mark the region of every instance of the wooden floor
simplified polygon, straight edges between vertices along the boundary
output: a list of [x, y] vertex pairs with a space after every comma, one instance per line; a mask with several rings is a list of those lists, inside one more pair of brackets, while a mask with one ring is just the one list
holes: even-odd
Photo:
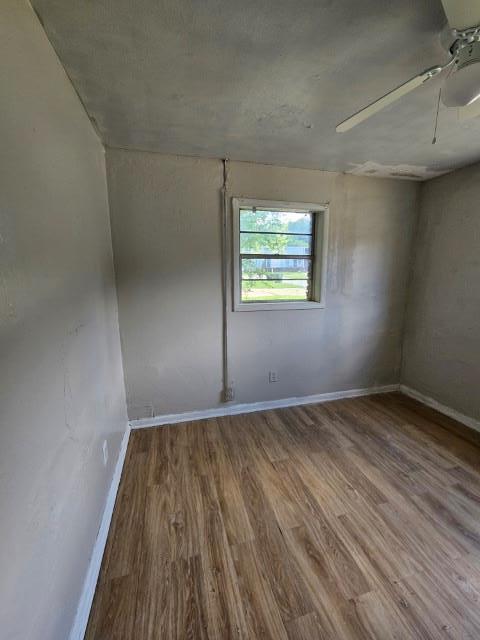
[[103, 564], [86, 636], [87, 640], [151, 640], [227, 638], [318, 640], [480, 638], [480, 447], [466, 439], [467, 429], [399, 394], [390, 394], [133, 431]]

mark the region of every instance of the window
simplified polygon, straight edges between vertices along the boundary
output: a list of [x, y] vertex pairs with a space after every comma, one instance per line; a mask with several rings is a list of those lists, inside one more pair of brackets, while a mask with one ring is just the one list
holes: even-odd
[[275, 202], [233, 198], [234, 228], [234, 309], [240, 311], [321, 308], [324, 304], [328, 223], [328, 207], [323, 205]]

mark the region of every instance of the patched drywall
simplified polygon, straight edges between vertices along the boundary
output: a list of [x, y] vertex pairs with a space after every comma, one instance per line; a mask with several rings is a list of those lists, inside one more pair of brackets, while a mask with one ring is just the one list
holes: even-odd
[[[74, 618], [127, 419], [126, 414], [113, 269], [103, 148], [35, 15], [28, 3], [21, 0], [3, 0], [0, 4], [0, 140], [0, 629], [0, 636], [6, 640], [67, 640]], [[108, 466], [103, 465], [102, 444], [107, 439], [109, 453]]]
[[417, 238], [415, 266], [410, 290], [403, 360], [402, 382], [416, 390], [461, 413], [478, 420], [480, 416], [479, 384], [480, 380], [480, 217], [478, 205], [480, 198], [480, 164], [423, 184], [421, 191], [421, 211]]
[[[229, 196], [305, 202], [330, 202], [331, 217], [326, 310], [229, 312], [230, 340], [230, 366], [237, 402], [250, 402], [388, 384], [399, 382], [400, 354], [408, 271], [419, 187], [417, 183], [359, 177], [335, 173], [232, 162], [229, 171]], [[107, 165], [122, 344], [130, 418], [208, 408], [219, 405], [222, 385], [221, 328], [221, 208], [222, 162], [129, 151], [107, 150]], [[267, 372], [276, 369], [280, 380], [270, 385]]]
[[479, 160], [480, 118], [461, 122], [455, 109], [440, 108], [436, 146], [432, 144], [438, 95], [444, 74], [419, 88], [345, 134], [335, 133], [336, 124], [423, 70], [446, 61], [449, 55], [439, 39], [446, 21], [440, 0], [391, 1], [379, 0], [277, 0], [273, 1], [243, 0], [110, 0], [32, 0], [62, 61], [108, 146], [214, 158], [227, 157], [237, 160], [329, 170], [348, 171], [351, 162], [360, 165], [370, 161], [384, 166], [415, 165], [433, 171], [447, 171]]
[[369, 161], [359, 165], [352, 165], [347, 172], [353, 175], [381, 178], [393, 178], [407, 180], [425, 181], [442, 175], [446, 171], [437, 171], [425, 166], [421, 166], [405, 164], [397, 165], [384, 165]]

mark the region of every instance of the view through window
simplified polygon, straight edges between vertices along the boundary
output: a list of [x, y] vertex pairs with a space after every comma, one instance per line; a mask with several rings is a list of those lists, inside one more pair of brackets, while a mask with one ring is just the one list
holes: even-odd
[[312, 284], [314, 257], [314, 212], [278, 211], [251, 207], [240, 209], [240, 261], [241, 303], [312, 301]]

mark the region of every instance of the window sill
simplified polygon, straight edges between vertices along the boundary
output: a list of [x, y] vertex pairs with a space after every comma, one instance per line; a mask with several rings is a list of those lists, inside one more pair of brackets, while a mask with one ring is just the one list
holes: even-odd
[[319, 310], [325, 308], [325, 302], [309, 301], [304, 302], [298, 301], [300, 302], [288, 302], [266, 303], [237, 303], [234, 307], [234, 311], [248, 312], [251, 311], [275, 311], [298, 310]]

